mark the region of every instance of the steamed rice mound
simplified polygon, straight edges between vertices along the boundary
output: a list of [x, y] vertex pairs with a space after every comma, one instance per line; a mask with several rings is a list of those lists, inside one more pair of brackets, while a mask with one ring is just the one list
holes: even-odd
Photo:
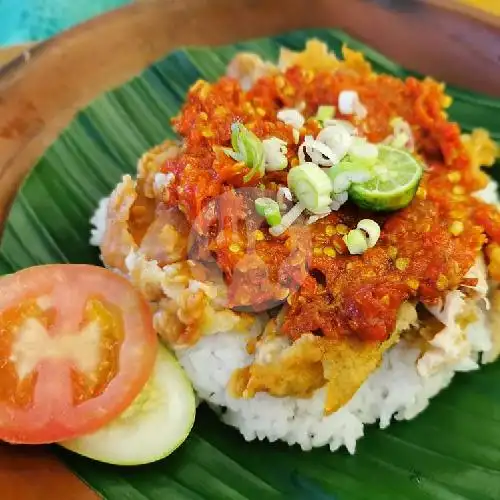
[[[455, 124], [448, 123], [442, 108], [449, 104], [441, 86], [431, 81], [423, 84], [423, 95], [418, 95], [416, 82], [407, 82], [405, 92], [414, 92], [419, 123], [410, 123], [416, 152], [433, 165], [424, 179], [413, 206], [382, 221], [381, 247], [370, 253], [380, 259], [395, 246], [400, 251], [413, 252], [412, 236], [418, 248], [418, 232], [425, 221], [425, 211], [438, 198], [441, 207], [460, 221], [463, 234], [448, 235], [441, 216], [436, 224], [437, 251], [429, 259], [438, 271], [432, 280], [430, 267], [420, 276], [395, 270], [396, 258], [388, 262], [384, 276], [407, 283], [408, 290], [382, 314], [376, 339], [362, 320], [374, 312], [367, 308], [355, 324], [350, 317], [344, 321], [354, 329], [348, 334], [339, 334], [345, 324], [339, 320], [337, 331], [328, 331], [330, 320], [318, 318], [320, 328], [306, 328], [315, 309], [325, 306], [304, 286], [281, 297], [283, 282], [274, 282], [266, 291], [244, 274], [238, 289], [228, 285], [228, 276], [237, 276], [243, 267], [219, 240], [210, 242], [217, 266], [192, 256], [193, 229], [199, 222], [200, 210], [232, 186], [240, 186], [234, 162], [218, 150], [227, 145], [226, 130], [232, 119], [223, 99], [233, 99], [228, 89], [240, 85], [250, 101], [237, 104], [255, 115], [254, 131], [258, 136], [276, 135], [287, 142], [291, 165], [299, 145], [292, 126], [269, 117], [267, 98], [291, 107], [301, 104], [305, 116], [314, 116], [315, 106], [326, 103], [328, 96], [310, 91], [304, 104], [294, 102], [292, 81], [300, 73], [312, 82], [326, 78], [351, 81], [354, 73], [360, 93], [370, 87], [375, 76], [362, 56], [345, 48], [343, 63], [318, 42], [311, 41], [303, 53], [283, 51], [278, 67], [251, 54], [238, 55], [228, 67], [229, 83], [210, 84], [199, 81], [191, 90], [184, 110], [174, 122], [184, 142], [167, 141], [146, 153], [139, 161], [136, 181], [127, 175], [94, 214], [91, 243], [100, 247], [104, 265], [128, 276], [152, 305], [154, 324], [161, 338], [172, 347], [201, 399], [220, 409], [222, 421], [239, 429], [245, 439], [280, 440], [307, 449], [328, 445], [333, 452], [344, 445], [352, 454], [366, 424], [378, 423], [383, 429], [395, 420], [411, 419], [425, 409], [430, 399], [449, 384], [456, 372], [478, 369], [481, 363], [494, 361], [500, 352], [500, 293], [495, 282], [500, 279], [500, 216], [490, 204], [498, 204], [496, 185], [479, 167], [492, 165], [498, 150], [483, 130], [461, 137]], [[347, 254], [340, 244], [345, 225], [355, 219], [351, 208], [343, 208], [311, 224], [315, 250], [328, 233], [336, 261], [354, 264], [359, 283], [370, 285], [373, 272], [365, 260]], [[367, 99], [367, 118], [345, 117], [376, 143], [391, 135], [390, 115], [381, 105]], [[285, 305], [258, 313], [241, 306], [250, 297], [257, 304], [259, 294], [279, 298]], [[278, 255], [286, 245], [266, 237], [269, 255]], [[399, 87], [394, 78], [381, 76], [379, 84], [388, 92]], [[299, 134], [313, 133], [319, 125], [309, 118]], [[331, 270], [325, 252], [321, 257], [327, 279]], [[358, 285], [347, 277], [339, 293]], [[281, 88], [279, 97], [267, 95], [267, 84], [273, 89]], [[198, 109], [205, 99], [210, 102], [206, 112]], [[268, 181], [280, 185], [279, 174]], [[308, 307], [297, 307], [301, 296]], [[258, 256], [272, 267], [265, 253]], [[401, 238], [400, 226], [408, 232]], [[403, 103], [394, 104], [402, 113]], [[389, 226], [395, 234], [391, 243]], [[246, 263], [251, 272], [256, 264]], [[436, 121], [425, 123], [425, 116]]]

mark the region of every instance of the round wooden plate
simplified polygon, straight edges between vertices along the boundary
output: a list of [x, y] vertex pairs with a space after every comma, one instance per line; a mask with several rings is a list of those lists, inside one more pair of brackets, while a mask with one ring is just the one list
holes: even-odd
[[[500, 96], [500, 19], [493, 17], [450, 0], [378, 0], [287, 0], [286, 4], [281, 0], [152, 0], [118, 10], [73, 29], [33, 49], [0, 70], [0, 225], [5, 219], [12, 200], [22, 180], [36, 160], [71, 120], [76, 111], [101, 93], [127, 80], [161, 56], [181, 45], [194, 44], [222, 44], [301, 28], [318, 27], [335, 27], [340, 28], [409, 68], [470, 89]], [[46, 452], [40, 449], [0, 446], [0, 492], [3, 500], [54, 499], [91, 500], [97, 496]]]

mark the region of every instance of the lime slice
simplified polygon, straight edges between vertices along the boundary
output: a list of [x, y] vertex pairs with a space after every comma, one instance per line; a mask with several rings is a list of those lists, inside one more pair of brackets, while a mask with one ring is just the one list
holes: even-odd
[[408, 152], [381, 144], [377, 161], [372, 168], [373, 176], [370, 180], [362, 183], [352, 183], [348, 191], [349, 199], [362, 208], [377, 211], [392, 211], [406, 207], [412, 200], [417, 190], [423, 171], [422, 165]]

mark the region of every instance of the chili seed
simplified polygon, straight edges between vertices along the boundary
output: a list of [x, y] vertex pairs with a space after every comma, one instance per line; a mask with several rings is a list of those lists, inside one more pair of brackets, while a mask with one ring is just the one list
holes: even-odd
[[327, 247], [323, 249], [323, 253], [328, 256], [331, 257], [335, 257], [336, 253], [333, 247]]
[[443, 291], [447, 288], [448, 284], [448, 279], [445, 275], [441, 274], [440, 274], [436, 283], [436, 286], [438, 290]]
[[398, 270], [403, 271], [407, 268], [410, 262], [410, 259], [408, 258], [403, 258], [399, 257], [401, 258], [397, 258], [395, 262], [395, 265]]
[[450, 233], [455, 236], [459, 236], [464, 230], [464, 224], [460, 221], [456, 221], [456, 220], [450, 225], [449, 229]]

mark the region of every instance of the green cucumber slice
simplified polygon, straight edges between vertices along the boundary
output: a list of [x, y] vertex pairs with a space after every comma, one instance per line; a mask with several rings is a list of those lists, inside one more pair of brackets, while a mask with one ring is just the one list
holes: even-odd
[[111, 423], [94, 433], [59, 443], [63, 447], [86, 457], [99, 461], [117, 465], [138, 465], [157, 461], [169, 455], [187, 439], [194, 422], [196, 409], [194, 392], [188, 379], [179, 363], [166, 347], [160, 345], [155, 367], [152, 376], [137, 398], [128, 409]]

